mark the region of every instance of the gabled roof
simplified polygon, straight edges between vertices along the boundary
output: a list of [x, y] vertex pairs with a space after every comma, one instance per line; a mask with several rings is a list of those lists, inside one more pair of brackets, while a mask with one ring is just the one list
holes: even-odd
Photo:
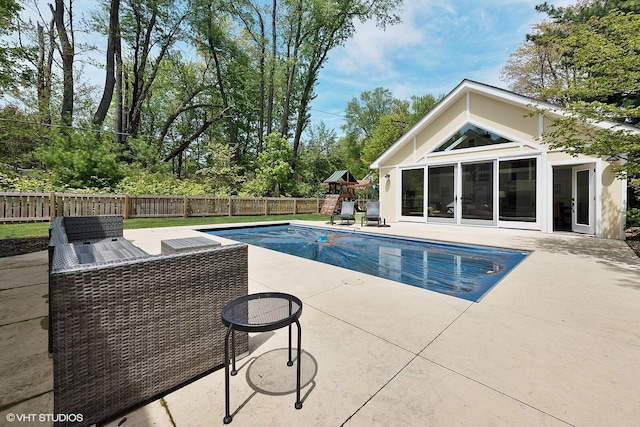
[[[373, 169], [378, 169], [381, 163], [393, 155], [402, 147], [407, 143], [411, 142], [413, 138], [441, 114], [462, 97], [471, 92], [479, 93], [486, 96], [499, 99], [506, 103], [531, 110], [538, 109], [542, 109], [548, 111], [551, 115], [560, 116], [567, 114], [566, 110], [559, 106], [541, 101], [503, 89], [471, 80], [465, 79], [459, 84], [420, 120], [403, 135], [377, 159], [369, 166]], [[593, 124], [595, 126], [608, 129], [613, 127], [627, 130], [638, 133], [638, 129], [632, 126], [621, 125], [613, 122], [598, 122]]]

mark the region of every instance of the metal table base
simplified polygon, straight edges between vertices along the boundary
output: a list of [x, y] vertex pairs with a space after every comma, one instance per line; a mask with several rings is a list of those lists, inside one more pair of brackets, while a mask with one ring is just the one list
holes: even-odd
[[[241, 297], [227, 304], [222, 311], [222, 321], [228, 327], [225, 337], [225, 416], [223, 420], [226, 425], [233, 421], [230, 410], [230, 377], [237, 374], [236, 365], [235, 334], [236, 330], [248, 332], [263, 332], [275, 330], [287, 326], [289, 330], [288, 355], [287, 367], [293, 366], [292, 351], [292, 324], [296, 323], [298, 332], [296, 386], [296, 401], [294, 407], [300, 410], [303, 405], [300, 397], [301, 381], [301, 338], [302, 334], [299, 319], [302, 309], [302, 302], [296, 297], [288, 294], [278, 293], [260, 293]], [[231, 338], [231, 358], [229, 354], [229, 338]], [[231, 361], [231, 370], [228, 368]]]

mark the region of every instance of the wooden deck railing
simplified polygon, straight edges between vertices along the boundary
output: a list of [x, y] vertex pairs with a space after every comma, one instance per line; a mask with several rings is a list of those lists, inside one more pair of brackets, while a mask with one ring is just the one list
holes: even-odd
[[283, 214], [318, 214], [322, 200], [314, 198], [253, 198], [231, 197], [179, 196], [149, 195], [96, 194], [0, 192], [0, 223], [19, 222], [49, 221], [58, 216], [104, 215], [113, 214], [122, 215], [127, 218], [232, 216], [274, 215]]

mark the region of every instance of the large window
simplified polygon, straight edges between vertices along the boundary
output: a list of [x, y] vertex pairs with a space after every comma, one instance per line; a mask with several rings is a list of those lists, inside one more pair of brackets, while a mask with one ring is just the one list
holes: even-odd
[[499, 215], [501, 220], [509, 221], [536, 222], [536, 159], [521, 159], [519, 160], [500, 161], [499, 166]]
[[424, 169], [418, 169], [402, 170], [402, 216], [424, 216]]
[[443, 152], [468, 148], [487, 146], [512, 142], [512, 141], [473, 125], [467, 124], [457, 132], [450, 138], [436, 149], [435, 152]]

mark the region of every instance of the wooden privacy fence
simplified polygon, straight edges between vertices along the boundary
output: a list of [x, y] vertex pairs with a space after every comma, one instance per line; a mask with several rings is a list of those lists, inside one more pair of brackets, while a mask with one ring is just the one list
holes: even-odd
[[49, 193], [26, 193], [0, 192], [0, 222], [18, 222], [49, 221], [58, 216], [106, 215], [113, 214], [122, 215], [127, 218], [232, 216], [276, 215], [281, 214], [311, 214], [319, 212], [320, 199], [298, 198], [260, 198], [142, 195], [89, 194]]

